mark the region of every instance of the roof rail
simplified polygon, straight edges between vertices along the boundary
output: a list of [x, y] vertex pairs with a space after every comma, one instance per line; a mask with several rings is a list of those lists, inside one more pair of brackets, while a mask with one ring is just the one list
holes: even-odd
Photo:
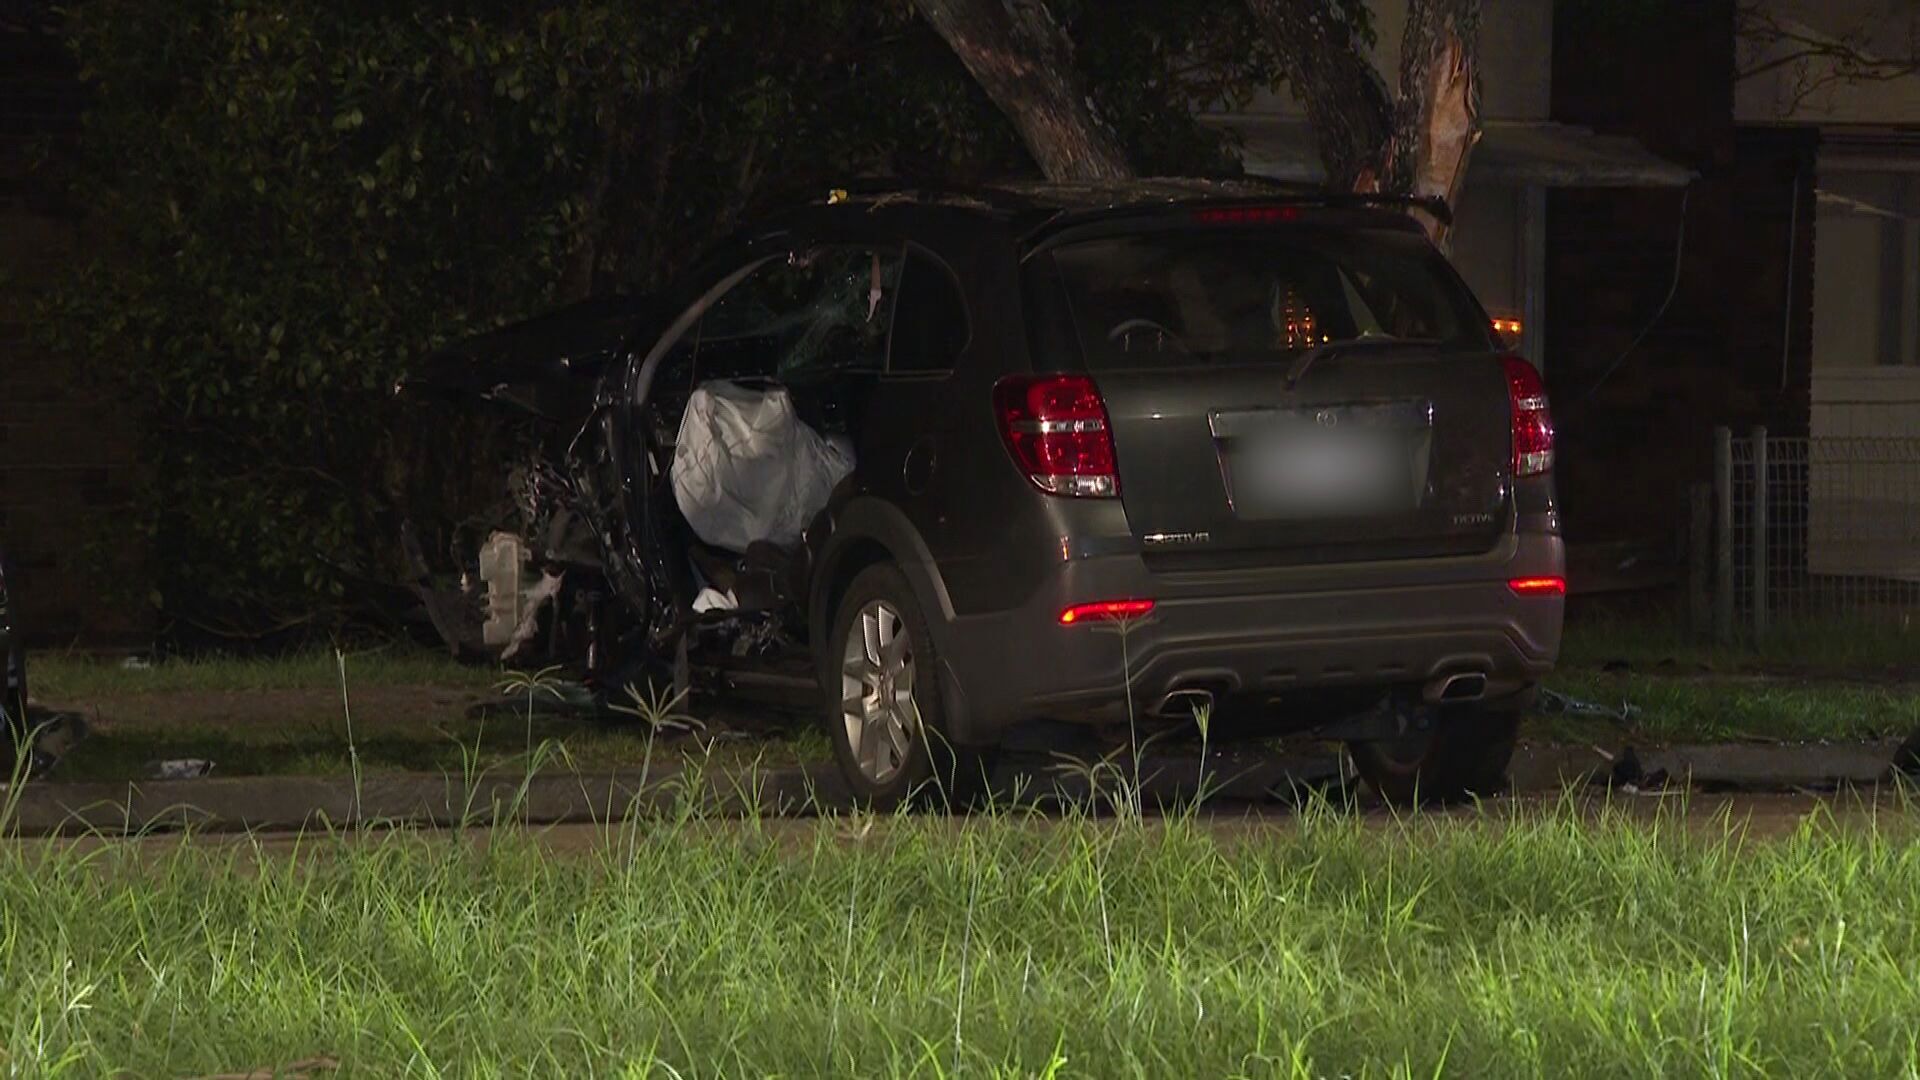
[[840, 201], [870, 201], [892, 197], [933, 200], [968, 200], [1004, 209], [1010, 198], [990, 185], [931, 182], [895, 177], [857, 177], [832, 182], [785, 186], [769, 192], [754, 202], [749, 212], [760, 212], [828, 204]]
[[1453, 224], [1452, 208], [1443, 197], [1379, 192], [1343, 192], [1298, 182], [1249, 174], [1236, 179], [1244, 183], [1270, 189], [1291, 201], [1306, 202], [1335, 208], [1377, 206], [1424, 210], [1444, 224]]
[[[1045, 208], [1049, 200], [1021, 188], [1046, 189], [1046, 181], [1009, 181], [1001, 183], [947, 183], [883, 177], [858, 177], [836, 182], [784, 188], [756, 201], [755, 211], [822, 205], [844, 200], [866, 202], [894, 197], [908, 200], [965, 201], [1003, 212]], [[1423, 210], [1445, 224], [1453, 223], [1452, 210], [1443, 198], [1378, 192], [1341, 192], [1320, 186], [1253, 175], [1217, 179], [1140, 177], [1131, 182], [1150, 188], [1155, 182], [1210, 183], [1225, 188], [1240, 187], [1238, 192], [1221, 191], [1219, 196], [1244, 199], [1270, 197], [1292, 203], [1339, 208], [1386, 207]], [[1058, 185], [1065, 190], [1078, 186], [1070, 183]]]

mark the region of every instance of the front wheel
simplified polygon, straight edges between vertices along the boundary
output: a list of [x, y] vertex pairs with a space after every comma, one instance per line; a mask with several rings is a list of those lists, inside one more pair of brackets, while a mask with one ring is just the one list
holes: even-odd
[[1448, 804], [1498, 793], [1506, 788], [1506, 775], [1516, 744], [1521, 712], [1513, 707], [1457, 705], [1441, 707], [1427, 729], [1395, 739], [1351, 742], [1348, 749], [1359, 776], [1388, 803], [1397, 806]]

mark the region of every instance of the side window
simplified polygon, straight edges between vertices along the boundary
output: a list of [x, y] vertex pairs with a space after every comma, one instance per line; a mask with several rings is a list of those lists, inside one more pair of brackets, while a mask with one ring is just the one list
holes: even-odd
[[695, 340], [697, 378], [761, 375], [786, 377], [836, 371], [882, 371], [901, 268], [900, 251], [848, 246], [818, 248], [765, 262], [718, 300], [690, 336]]
[[888, 368], [890, 373], [918, 373], [950, 371], [970, 340], [970, 330], [965, 302], [953, 273], [937, 259], [916, 249], [909, 248], [896, 312]]

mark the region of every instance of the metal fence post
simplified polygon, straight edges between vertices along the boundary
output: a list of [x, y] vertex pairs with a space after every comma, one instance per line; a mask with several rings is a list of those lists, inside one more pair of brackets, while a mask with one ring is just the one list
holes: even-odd
[[1768, 590], [1770, 582], [1768, 540], [1769, 497], [1767, 428], [1756, 424], [1751, 433], [1753, 444], [1753, 507], [1751, 517], [1751, 539], [1752, 629], [1755, 639], [1765, 636], [1768, 624]]
[[1731, 644], [1733, 633], [1734, 606], [1733, 541], [1733, 463], [1731, 430], [1725, 426], [1714, 429], [1714, 494], [1715, 498], [1714, 531], [1715, 580], [1713, 593], [1714, 611], [1714, 638], [1721, 644]]

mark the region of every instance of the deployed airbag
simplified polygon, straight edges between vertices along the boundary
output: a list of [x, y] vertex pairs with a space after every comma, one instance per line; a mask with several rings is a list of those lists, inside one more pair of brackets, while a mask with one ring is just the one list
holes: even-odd
[[751, 388], [723, 379], [703, 383], [693, 392], [682, 419], [670, 475], [677, 504], [698, 538], [710, 545], [741, 553], [758, 540], [789, 548], [798, 543], [805, 525], [825, 506], [833, 488], [853, 470], [853, 452], [844, 439], [823, 437], [798, 418], [786, 388]]

